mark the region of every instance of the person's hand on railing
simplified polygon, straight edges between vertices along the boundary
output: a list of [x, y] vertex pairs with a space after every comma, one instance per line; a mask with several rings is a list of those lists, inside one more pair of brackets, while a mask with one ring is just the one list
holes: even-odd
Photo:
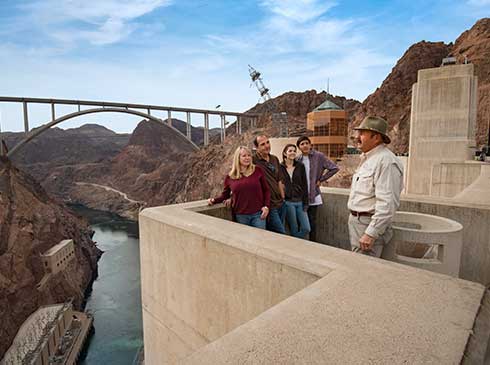
[[224, 200], [223, 203], [225, 207], [230, 208], [231, 208], [232, 204], [231, 198]]
[[208, 204], [209, 206], [213, 205], [215, 201], [214, 198], [209, 198], [208, 200]]

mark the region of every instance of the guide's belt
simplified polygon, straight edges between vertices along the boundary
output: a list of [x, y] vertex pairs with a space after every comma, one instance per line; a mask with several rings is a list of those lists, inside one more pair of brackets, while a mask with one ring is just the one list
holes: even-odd
[[360, 212], [352, 211], [351, 209], [350, 213], [354, 216], [358, 217], [363, 216], [368, 216], [370, 217], [374, 215], [374, 213], [372, 212]]

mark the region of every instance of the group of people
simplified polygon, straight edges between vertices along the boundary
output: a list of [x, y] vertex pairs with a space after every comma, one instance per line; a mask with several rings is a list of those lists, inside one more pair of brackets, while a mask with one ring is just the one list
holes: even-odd
[[[270, 153], [271, 149], [269, 138], [263, 134], [254, 138], [254, 154], [247, 146], [240, 146], [235, 151], [231, 170], [225, 178], [223, 192], [218, 196], [207, 201], [211, 205], [229, 201], [235, 222], [284, 234], [287, 226], [291, 235], [300, 238], [308, 236], [311, 241], [317, 241], [316, 231], [317, 209], [323, 204], [320, 188], [321, 183], [327, 181], [340, 170], [338, 166], [323, 154], [313, 149], [311, 141], [307, 136], [299, 137], [296, 144], [287, 144], [282, 151], [281, 161]], [[353, 177], [348, 203], [349, 214], [349, 232], [351, 247], [354, 252], [380, 257], [384, 246], [392, 238], [391, 221], [400, 203], [400, 194], [403, 187], [403, 166], [397, 157], [385, 146], [391, 142], [387, 134], [388, 124], [384, 119], [376, 117], [366, 117], [358, 128], [356, 137], [358, 148], [362, 151], [360, 164]]]

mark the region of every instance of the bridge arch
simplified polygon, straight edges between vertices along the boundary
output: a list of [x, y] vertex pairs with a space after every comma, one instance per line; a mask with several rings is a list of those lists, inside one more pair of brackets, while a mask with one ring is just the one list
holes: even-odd
[[18, 150], [35, 138], [47, 130], [67, 120], [80, 116], [88, 114], [108, 112], [124, 113], [139, 116], [169, 128], [181, 139], [183, 143], [189, 143], [195, 150], [199, 150], [199, 147], [193, 142], [187, 138], [184, 134], [174, 127], [165, 123], [160, 119], [146, 113], [131, 109], [125, 109], [114, 107], [105, 107], [103, 108], [95, 108], [83, 110], [65, 115], [43, 125], [27, 135], [25, 139], [24, 139], [16, 145], [8, 152], [7, 157], [13, 156]]

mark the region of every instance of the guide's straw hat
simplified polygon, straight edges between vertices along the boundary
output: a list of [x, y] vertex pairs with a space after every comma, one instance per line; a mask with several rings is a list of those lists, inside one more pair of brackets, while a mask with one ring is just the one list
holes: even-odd
[[381, 134], [384, 143], [387, 144], [391, 143], [391, 139], [387, 134], [388, 127], [388, 123], [383, 119], [379, 117], [368, 116], [364, 118], [364, 119], [358, 127], [353, 130], [369, 130]]

